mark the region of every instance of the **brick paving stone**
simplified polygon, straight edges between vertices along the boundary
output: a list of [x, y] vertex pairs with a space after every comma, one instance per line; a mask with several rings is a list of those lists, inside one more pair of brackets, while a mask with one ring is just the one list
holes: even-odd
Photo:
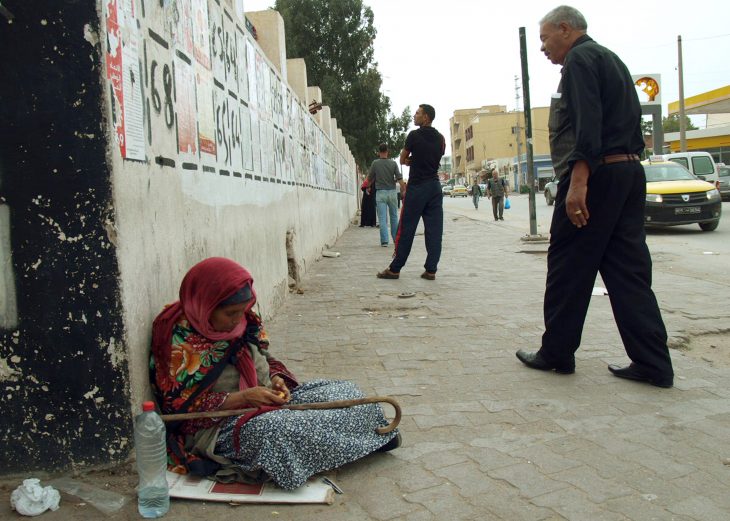
[[490, 470], [514, 465], [523, 461], [518, 458], [512, 457], [496, 449], [476, 447], [463, 448], [464, 453], [473, 461], [480, 465], [481, 470], [485, 472]]
[[413, 505], [403, 501], [401, 497], [398, 493], [399, 489], [397, 481], [380, 477], [377, 479], [368, 479], [368, 487], [357, 487], [356, 492], [358, 497], [358, 501], [373, 519], [384, 521], [392, 519], [399, 519], [413, 511], [414, 509]]
[[521, 459], [526, 463], [537, 466], [541, 472], [547, 475], [554, 474], [569, 469], [581, 466], [583, 463], [577, 453], [572, 453], [568, 456], [555, 453], [550, 450], [543, 445], [536, 445], [525, 449], [521, 449], [512, 453], [512, 457]]
[[627, 496], [636, 492], [632, 488], [627, 486], [619, 479], [610, 479], [602, 478], [596, 469], [587, 465], [579, 467], [571, 468], [551, 475], [551, 477], [571, 484], [586, 493], [591, 501], [597, 503], [601, 503], [607, 500]]
[[433, 473], [444, 478], [457, 487], [459, 494], [465, 497], [478, 497], [487, 494], [491, 494], [494, 485], [493, 480], [484, 474], [479, 465], [472, 462], [466, 463], [458, 463], [448, 466], [436, 468]]
[[[449, 450], [432, 453], [423, 456], [419, 459], [424, 469], [431, 471], [442, 468], [462, 464], [469, 461], [469, 458], [461, 452], [462, 448], [460, 447], [459, 449]], [[441, 475], [437, 472], [433, 472], [437, 475]]]
[[404, 496], [409, 503], [413, 503], [421, 505], [427, 509], [440, 519], [476, 520], [482, 518], [489, 519], [489, 514], [473, 506], [464, 500], [458, 493], [458, 488], [448, 483], [444, 483], [435, 487], [411, 493]]
[[609, 510], [591, 501], [583, 492], [574, 489], [566, 488], [531, 499], [534, 504], [551, 509], [559, 514], [561, 519], [572, 521], [630, 521], [631, 518], [626, 517], [622, 513]]
[[667, 508], [670, 512], [687, 516], [696, 521], [716, 521], [725, 520], [730, 517], [730, 511], [726, 508], [718, 508], [711, 498], [699, 495], [671, 505]]
[[[727, 493], [730, 488], [730, 474], [725, 466], [715, 462], [714, 464], [710, 464], [702, 470], [671, 480], [671, 482], [674, 486], [688, 490], [700, 495], [711, 497], [714, 504], [724, 509], [728, 512], [728, 519], [730, 519], [730, 494]], [[713, 467], [716, 472], [712, 472]]]
[[542, 473], [536, 466], [524, 463], [500, 468], [488, 471], [487, 474], [494, 479], [501, 479], [509, 483], [513, 486], [519, 489], [521, 497], [532, 498], [551, 492], [569, 487], [568, 483], [554, 478]]
[[650, 494], [644, 494], [605, 501], [605, 508], [613, 512], [623, 514], [624, 517], [632, 521], [665, 521], [669, 518], [673, 521], [693, 521], [688, 517], [668, 514], [665, 508], [656, 504], [656, 498]]

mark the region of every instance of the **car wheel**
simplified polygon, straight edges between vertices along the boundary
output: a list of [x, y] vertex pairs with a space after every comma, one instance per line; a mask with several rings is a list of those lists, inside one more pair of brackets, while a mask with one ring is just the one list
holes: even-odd
[[551, 196], [549, 191], [545, 191], [545, 197], [547, 205], [549, 206], [553, 205], [554, 201], [554, 200]]
[[699, 223], [700, 228], [704, 231], [712, 231], [716, 230], [719, 224], [719, 220], [717, 221], [705, 223]]

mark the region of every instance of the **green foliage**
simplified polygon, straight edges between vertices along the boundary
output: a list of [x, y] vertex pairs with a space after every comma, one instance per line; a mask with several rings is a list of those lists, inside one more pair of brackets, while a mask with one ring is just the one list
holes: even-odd
[[653, 123], [652, 119], [642, 119], [641, 123], [641, 127], [642, 135], [646, 136], [649, 135], [653, 135]]
[[[303, 58], [306, 62], [309, 85], [317, 85], [322, 89], [323, 104], [329, 106], [358, 164], [366, 167], [375, 156], [378, 144], [384, 141], [395, 151], [400, 151], [410, 119], [409, 108], [400, 116], [390, 115], [390, 99], [381, 93], [382, 77], [374, 60], [373, 43], [377, 32], [373, 24], [374, 16], [371, 8], [363, 4], [362, 0], [276, 0], [274, 7], [284, 19], [286, 39], [287, 58]], [[402, 119], [407, 112], [408, 118], [407, 123]]]
[[402, 112], [400, 116], [390, 116], [387, 122], [387, 133], [385, 142], [391, 152], [391, 156], [395, 154], [399, 154], [405, 144], [406, 133], [412, 121], [412, 117], [410, 107], [406, 107]]
[[[662, 126], [665, 133], [672, 132], [678, 132], [680, 129], [680, 121], [679, 114], [675, 114], [663, 118], [662, 122]], [[689, 117], [685, 115], [686, 130], [695, 130], [699, 127], [693, 125]]]

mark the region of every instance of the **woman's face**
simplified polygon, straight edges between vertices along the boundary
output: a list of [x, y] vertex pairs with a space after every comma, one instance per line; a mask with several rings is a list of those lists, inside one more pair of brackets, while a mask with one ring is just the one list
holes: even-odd
[[241, 303], [218, 307], [211, 314], [209, 321], [214, 330], [221, 332], [225, 332], [232, 331], [243, 319], [246, 311], [250, 306], [252, 299]]

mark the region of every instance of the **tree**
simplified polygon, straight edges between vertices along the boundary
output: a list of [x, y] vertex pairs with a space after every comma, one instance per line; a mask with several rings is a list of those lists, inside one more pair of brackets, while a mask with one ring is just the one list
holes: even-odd
[[653, 135], [653, 123], [652, 119], [642, 119], [641, 123], [641, 127], [642, 135], [646, 136], [649, 135]]
[[386, 131], [383, 133], [386, 137], [385, 143], [387, 144], [391, 154], [400, 152], [405, 145], [406, 133], [412, 121], [412, 117], [410, 107], [406, 107], [402, 112], [400, 116], [392, 116], [388, 118]]
[[374, 60], [373, 43], [377, 32], [373, 24], [374, 16], [371, 8], [362, 4], [362, 0], [276, 0], [274, 7], [284, 19], [287, 53], [289, 57], [304, 58], [306, 65], [309, 85], [317, 85], [322, 89], [323, 103], [329, 106], [358, 164], [365, 167], [374, 157], [379, 143], [385, 140], [395, 151], [398, 144], [402, 147], [408, 125], [403, 119], [409, 108], [399, 117], [390, 114], [390, 99], [381, 92], [382, 77]]
[[[672, 132], [678, 132], [680, 129], [680, 121], [679, 114], [674, 114], [667, 117], [664, 117], [662, 121], [662, 126], [665, 133]], [[695, 130], [698, 128], [691, 121], [689, 117], [685, 115], [686, 130]]]

